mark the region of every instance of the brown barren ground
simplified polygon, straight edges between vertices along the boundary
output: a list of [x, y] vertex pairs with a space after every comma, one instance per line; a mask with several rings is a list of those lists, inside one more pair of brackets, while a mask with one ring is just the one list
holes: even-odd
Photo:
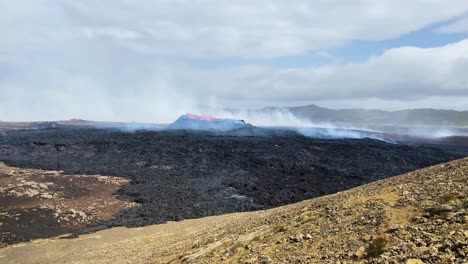
[[76, 175], [66, 175], [62, 172], [31, 169], [22, 169], [9, 167], [0, 162], [0, 247], [13, 243], [27, 241], [32, 238], [42, 238], [76, 231], [89, 224], [110, 219], [119, 211], [136, 204], [117, 199], [114, 193], [129, 181], [118, 177], [96, 175], [92, 176]]

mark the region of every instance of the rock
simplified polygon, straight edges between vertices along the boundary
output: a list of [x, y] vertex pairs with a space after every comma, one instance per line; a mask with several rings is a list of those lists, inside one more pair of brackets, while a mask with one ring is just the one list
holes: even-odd
[[436, 215], [440, 215], [447, 214], [453, 211], [453, 207], [448, 205], [437, 205], [437, 206], [426, 208], [426, 212], [430, 214], [429, 215], [433, 216]]
[[424, 264], [424, 262], [420, 259], [408, 259], [406, 262], [406, 264]]
[[422, 246], [420, 247], [414, 246], [410, 249], [414, 252], [415, 256], [421, 256], [425, 254], [430, 252], [430, 249], [428, 247]]
[[251, 264], [258, 263], [258, 259], [257, 257], [254, 257], [250, 258], [244, 261], [244, 264]]
[[402, 226], [398, 224], [395, 225], [389, 228], [386, 232], [389, 233], [393, 233], [397, 231], [402, 228]]
[[418, 247], [426, 246], [426, 244], [422, 239], [418, 238], [416, 239], [415, 240], [415, 245]]
[[265, 255], [261, 255], [258, 260], [259, 262], [257, 263], [266, 264], [271, 264], [272, 262], [271, 258], [270, 257]]
[[30, 197], [33, 197], [38, 195], [41, 193], [37, 190], [33, 189], [27, 189], [29, 190], [25, 191], [25, 194]]
[[365, 254], [366, 249], [365, 248], [363, 245], [362, 247], [358, 248], [354, 255], [358, 258], [362, 258]]
[[40, 195], [42, 197], [40, 198], [51, 199], [55, 197], [51, 194], [49, 193], [48, 193], [44, 193]]
[[298, 235], [294, 236], [291, 236], [288, 238], [290, 242], [295, 242], [295, 243], [303, 241], [302, 240], [302, 238]]

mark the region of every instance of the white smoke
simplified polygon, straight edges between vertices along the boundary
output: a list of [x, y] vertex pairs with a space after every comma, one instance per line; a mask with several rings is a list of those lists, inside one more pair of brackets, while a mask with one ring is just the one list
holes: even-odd
[[291, 112], [286, 109], [276, 109], [272, 111], [252, 110], [241, 109], [241, 110], [228, 111], [224, 110], [213, 110], [217, 115], [223, 118], [236, 119], [243, 120], [256, 126], [273, 127], [304, 127], [315, 126], [311, 122], [294, 116]]
[[468, 136], [468, 130], [460, 128], [442, 127], [417, 126], [413, 127], [410, 127], [406, 128], [407, 132], [399, 132], [399, 134], [406, 134], [411, 136], [416, 137], [431, 139], [443, 138], [447, 137], [458, 136]]
[[[348, 138], [355, 139], [370, 138], [388, 142], [392, 142], [391, 135], [403, 135], [412, 137], [433, 139], [459, 135], [464, 136], [468, 136], [467, 130], [444, 127], [412, 126], [384, 126], [380, 127], [376, 126], [370, 127], [338, 124], [331, 122], [314, 122], [308, 119], [297, 117], [286, 108], [266, 108], [257, 110], [243, 109], [224, 109], [218, 106], [213, 100], [209, 106], [200, 107], [195, 104], [186, 104], [185, 108], [177, 109], [179, 111], [168, 113], [167, 109], [159, 113], [165, 115], [164, 124], [138, 123], [119, 123], [118, 128], [123, 131], [128, 132], [134, 132], [140, 130], [161, 130], [166, 128], [168, 124], [172, 123], [180, 116], [189, 112], [202, 115], [211, 115], [220, 119], [225, 119], [244, 120], [245, 122], [257, 127], [265, 127], [294, 130], [303, 136], [330, 139], [343, 139]], [[169, 105], [166, 105], [167, 108], [173, 108]]]
[[354, 139], [371, 138], [380, 140], [384, 140], [383, 138], [376, 135], [378, 131], [367, 128], [354, 127], [348, 126], [345, 127], [334, 124], [330, 122], [313, 122], [307, 119], [297, 117], [286, 108], [268, 108], [257, 110], [249, 110], [245, 109], [237, 110], [228, 110], [211, 108], [202, 110], [203, 111], [209, 112], [220, 118], [235, 119], [242, 120], [255, 126], [262, 127], [283, 128], [295, 131], [305, 136], [310, 137], [333, 139], [339, 139], [350, 138]]

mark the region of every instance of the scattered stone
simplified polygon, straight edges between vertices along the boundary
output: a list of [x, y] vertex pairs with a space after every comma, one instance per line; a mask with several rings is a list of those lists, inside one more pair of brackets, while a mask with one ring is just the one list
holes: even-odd
[[362, 247], [358, 248], [358, 249], [354, 254], [357, 258], [361, 258], [364, 257], [366, 249], [363, 245]]
[[424, 264], [424, 262], [420, 259], [408, 259], [406, 262], [406, 264]]

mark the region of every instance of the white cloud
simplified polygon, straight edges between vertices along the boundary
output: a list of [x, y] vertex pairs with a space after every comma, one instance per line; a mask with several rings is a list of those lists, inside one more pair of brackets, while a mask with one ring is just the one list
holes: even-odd
[[137, 32], [133, 31], [124, 29], [114, 28], [83, 28], [82, 30], [84, 35], [90, 39], [100, 37], [108, 37], [117, 39], [128, 40], [134, 40], [139, 38], [142, 36]]
[[424, 49], [413, 47], [390, 49], [382, 55], [357, 64], [344, 63], [297, 69], [285, 69], [255, 65], [243, 65], [224, 68], [194, 66], [190, 63], [195, 58], [222, 62], [226, 58], [261, 58], [284, 57], [311, 52], [325, 57], [334, 56], [327, 51], [353, 40], [377, 40], [392, 39], [431, 24], [462, 15], [468, 10], [468, 2], [452, 0], [442, 1], [425, 0], [405, 1], [386, 0], [324, 1], [279, 1], [241, 0], [237, 1], [199, 0], [150, 1], [146, 0], [62, 0], [12, 1], [0, 0], [0, 119], [19, 120], [77, 118], [166, 122], [187, 111], [195, 111], [198, 104], [238, 107], [323, 103], [332, 106], [342, 102], [352, 106], [364, 101], [375, 102], [377, 107], [387, 107], [383, 102], [399, 102], [391, 105], [402, 107], [414, 106], [410, 100], [423, 104], [427, 98], [440, 98], [433, 107], [466, 107], [467, 87], [467, 41], [432, 49]]
[[[0, 101], [0, 119], [55, 119], [75, 117], [104, 120], [127, 120], [153, 122], [169, 122], [184, 112], [199, 111], [198, 106], [225, 107], [238, 107], [287, 106], [313, 103], [334, 108], [364, 107], [368, 108], [395, 109], [424, 107], [462, 109], [468, 109], [468, 40], [436, 48], [424, 48], [406, 47], [391, 49], [364, 62], [291, 69], [281, 69], [265, 66], [244, 66], [213, 69], [208, 68], [202, 69], [183, 64], [157, 60], [111, 58], [102, 57], [98, 54], [91, 59], [97, 65], [89, 65], [88, 70], [74, 69], [73, 64], [66, 61], [46, 63], [30, 72], [28, 65], [17, 66], [24, 75], [8, 76], [9, 82], [1, 81], [2, 97]], [[80, 54], [72, 55], [79, 63], [87, 63], [87, 58], [80, 58]], [[65, 68], [57, 70], [60, 65]]]
[[453, 22], [448, 24], [449, 25], [442, 26], [436, 29], [435, 31], [439, 33], [449, 34], [456, 33], [468, 33], [468, 17], [463, 17]]
[[209, 0], [149, 1], [105, 0], [96, 2], [92, 0], [68, 0], [64, 1], [38, 0], [33, 3], [20, 1], [1, 1], [0, 6], [0, 33], [7, 34], [8, 38], [5, 44], [17, 45], [28, 40], [42, 48], [65, 41], [79, 41], [79, 32], [85, 29], [87, 37], [108, 37], [106, 45], [112, 45], [112, 38], [129, 42], [125, 46], [162, 55], [206, 58], [220, 56], [238, 56], [256, 58], [283, 56], [300, 54], [307, 51], [327, 49], [341, 45], [353, 39], [368, 40], [391, 39], [436, 22], [458, 16], [468, 11], [468, 2], [455, 0], [437, 1], [426, 0], [404, 1], [385, 0], [379, 1], [365, 0], [343, 1], [314, 1], [300, 0], [293, 3], [285, 0], [251, 0], [229, 1]]
[[[457, 43], [435, 48], [426, 48], [406, 47], [390, 49], [379, 56], [373, 57], [362, 63], [354, 63], [295, 69], [282, 69], [260, 66], [253, 66], [205, 71], [197, 71], [188, 76], [187, 83], [195, 83], [199, 85], [199, 91], [208, 94], [218, 94], [223, 100], [223, 104], [227, 103], [235, 105], [242, 101], [251, 101], [254, 105], [261, 101], [288, 104], [299, 104], [303, 102], [335, 101], [340, 100], [348, 101], [353, 100], [358, 102], [371, 98], [381, 100], [398, 100], [407, 102], [407, 107], [411, 107], [411, 100], [422, 100], [430, 96], [441, 97], [455, 96], [468, 97], [468, 43], [468, 39]], [[446, 101], [443, 107], [451, 107], [450, 101]], [[437, 107], [445, 102], [442, 101], [432, 107]], [[375, 105], [382, 109], [386, 105]]]

